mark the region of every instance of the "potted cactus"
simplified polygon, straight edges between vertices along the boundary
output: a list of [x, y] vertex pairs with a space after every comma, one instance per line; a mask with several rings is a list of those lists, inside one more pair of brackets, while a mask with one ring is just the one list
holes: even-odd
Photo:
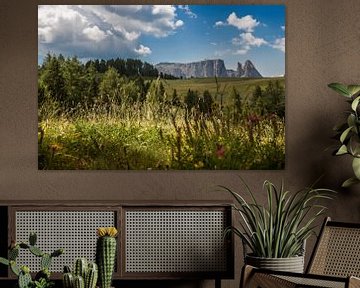
[[[50, 266], [54, 257], [57, 257], [63, 254], [63, 249], [58, 249], [51, 253], [51, 254], [43, 252], [40, 248], [36, 246], [37, 238], [36, 233], [30, 233], [29, 239], [29, 243], [19, 242], [21, 243], [12, 243], [8, 252], [8, 259], [0, 257], [0, 263], [5, 265], [10, 266], [11, 271], [18, 277], [18, 288], [48, 288], [53, 286], [54, 284], [50, 279]], [[25, 265], [19, 266], [16, 262], [20, 249], [25, 249], [34, 255], [40, 258], [40, 263], [41, 269], [35, 276], [34, 281], [31, 276], [29, 267]]]
[[98, 268], [96, 263], [90, 262], [90, 263], [84, 258], [79, 258], [75, 262], [73, 271], [72, 273], [70, 267], [66, 266], [64, 267], [63, 280], [63, 288], [95, 288], [97, 283], [98, 275]]
[[118, 233], [117, 229], [114, 227], [101, 227], [97, 229], [97, 237], [98, 235], [96, 250], [96, 259], [99, 271], [99, 288], [111, 288], [112, 277], [114, 270], [116, 255], [116, 248], [117, 244], [116, 237]]

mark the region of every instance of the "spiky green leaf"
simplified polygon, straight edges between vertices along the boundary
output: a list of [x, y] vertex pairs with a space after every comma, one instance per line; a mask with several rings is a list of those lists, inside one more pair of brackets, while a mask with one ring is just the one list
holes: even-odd
[[[324, 207], [316, 204], [319, 200], [332, 198], [328, 195], [335, 191], [324, 189], [318, 189], [308, 188], [292, 193], [284, 190], [283, 183], [279, 189], [269, 181], [264, 181], [264, 188], [267, 193], [267, 202], [265, 206], [261, 205], [255, 201], [251, 202], [247, 202], [241, 195], [225, 187], [226, 191], [233, 195], [237, 203], [233, 209], [241, 215], [240, 229], [235, 227], [231, 227], [231, 231], [242, 239], [245, 245], [249, 246], [253, 253], [259, 257], [288, 257], [300, 255], [304, 241], [312, 234], [314, 227], [312, 224], [324, 211]], [[315, 217], [309, 217], [310, 213], [315, 213]], [[247, 194], [253, 193], [246, 187]]]
[[332, 83], [328, 84], [328, 87], [332, 89], [343, 96], [350, 98], [351, 96], [351, 95], [348, 89], [347, 85], [346, 85], [339, 83]]
[[352, 177], [348, 179], [342, 183], [342, 187], [345, 188], [347, 188], [353, 185], [358, 184], [360, 183], [360, 180], [354, 177]]

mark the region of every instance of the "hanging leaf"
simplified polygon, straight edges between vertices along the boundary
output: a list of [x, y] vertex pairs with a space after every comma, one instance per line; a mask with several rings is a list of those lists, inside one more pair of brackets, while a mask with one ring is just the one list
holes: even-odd
[[354, 96], [358, 94], [360, 91], [360, 85], [348, 85], [347, 87], [348, 93], [349, 91], [350, 96]]
[[341, 134], [340, 139], [341, 143], [345, 143], [344, 142], [346, 139], [348, 135], [352, 128], [353, 127], [349, 127]]
[[347, 123], [349, 127], [351, 126], [355, 126], [356, 120], [356, 116], [352, 113], [348, 116], [347, 121]]
[[356, 177], [356, 178], [360, 180], [360, 158], [355, 157], [353, 160], [352, 165], [353, 170]]
[[343, 155], [348, 153], [348, 150], [346, 145], [342, 145], [337, 151], [335, 155], [340, 156], [338, 155]]
[[359, 96], [353, 100], [351, 106], [352, 110], [355, 111], [356, 111], [357, 108], [359, 104], [360, 98], [360, 96]]
[[340, 83], [332, 83], [327, 86], [343, 96], [350, 98], [351, 96], [347, 86]]
[[360, 183], [360, 180], [354, 177], [353, 177], [351, 178], [350, 178], [343, 182], [342, 186], [343, 188], [347, 188], [355, 184], [356, 184]]

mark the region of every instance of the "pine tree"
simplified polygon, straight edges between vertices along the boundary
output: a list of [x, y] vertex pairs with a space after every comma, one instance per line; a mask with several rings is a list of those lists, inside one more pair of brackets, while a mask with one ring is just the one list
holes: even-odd
[[65, 103], [67, 96], [65, 86], [65, 82], [62, 71], [60, 63], [56, 56], [53, 56], [48, 53], [44, 60], [43, 64], [41, 68], [41, 75], [39, 76], [42, 89], [43, 89], [43, 93], [57, 101], [61, 103]]

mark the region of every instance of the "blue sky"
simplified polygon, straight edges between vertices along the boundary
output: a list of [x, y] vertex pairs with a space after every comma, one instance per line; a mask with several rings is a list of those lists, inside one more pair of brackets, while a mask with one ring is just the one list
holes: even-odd
[[44, 55], [49, 52], [57, 54], [61, 53], [66, 56], [76, 56], [84, 60], [96, 58], [136, 58], [155, 64], [162, 62], [189, 62], [207, 59], [224, 59], [227, 69], [236, 69], [237, 62], [243, 63], [248, 59], [252, 61], [263, 76], [275, 76], [285, 74], [285, 6], [281, 5], [108, 5], [104, 6], [96, 5], [40, 5], [38, 9], [38, 60], [40, 64]]

